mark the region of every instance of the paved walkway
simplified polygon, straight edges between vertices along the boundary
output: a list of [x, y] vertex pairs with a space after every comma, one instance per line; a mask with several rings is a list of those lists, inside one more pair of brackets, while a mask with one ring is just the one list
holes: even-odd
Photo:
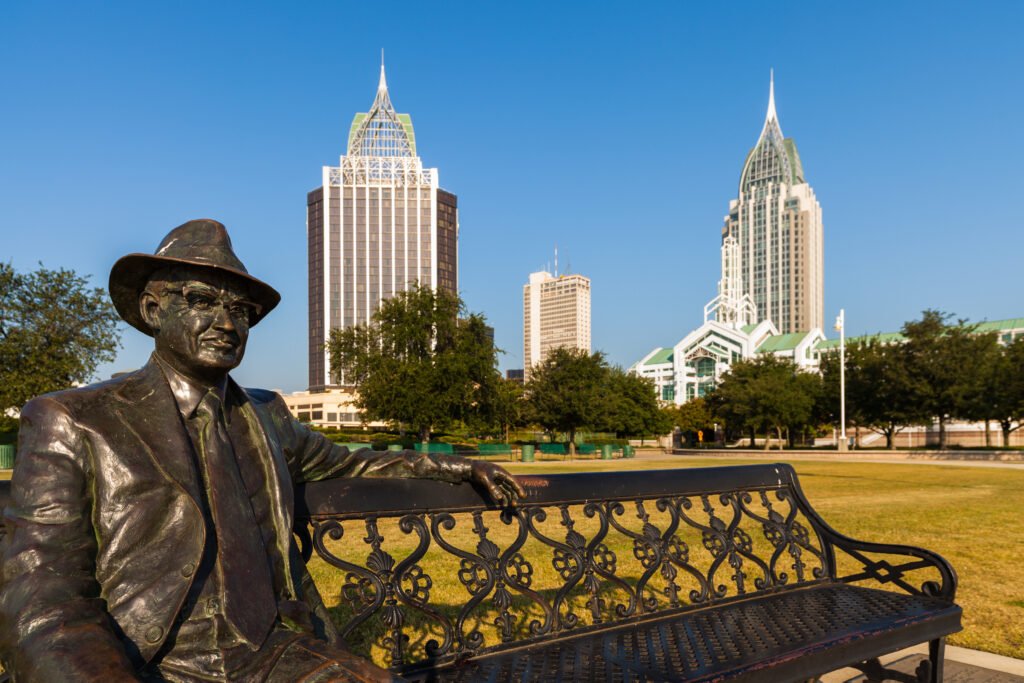
[[[944, 683], [1024, 683], [1024, 661], [994, 654], [947, 645], [944, 669]], [[882, 658], [883, 665], [910, 677], [886, 679], [894, 681], [913, 680], [912, 675], [920, 661], [927, 657], [927, 645], [923, 644]], [[847, 668], [827, 674], [819, 679], [821, 683], [866, 683], [876, 679], [869, 679], [855, 669]]]
[[646, 458], [710, 458], [777, 461], [836, 461], [866, 463], [892, 463], [918, 465], [932, 465], [992, 468], [1006, 468], [1024, 471], [1024, 454], [1017, 453], [1007, 454], [997, 453], [997, 457], [1011, 457], [1015, 459], [989, 459], [988, 453], [958, 452], [933, 453], [909, 452], [855, 452], [840, 453], [833, 451], [748, 450], [690, 449], [669, 454], [659, 449], [637, 449], [637, 457]]

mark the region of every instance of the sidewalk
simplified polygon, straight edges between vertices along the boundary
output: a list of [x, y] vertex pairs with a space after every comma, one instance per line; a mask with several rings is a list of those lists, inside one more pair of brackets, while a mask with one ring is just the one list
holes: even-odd
[[[1024, 661], [999, 655], [947, 645], [944, 669], [944, 683], [1024, 683]], [[927, 645], [923, 644], [893, 654], [881, 659], [883, 665], [904, 674], [913, 675], [918, 663], [927, 656]], [[827, 674], [819, 679], [821, 683], [866, 683], [870, 680], [856, 669], [846, 668]]]

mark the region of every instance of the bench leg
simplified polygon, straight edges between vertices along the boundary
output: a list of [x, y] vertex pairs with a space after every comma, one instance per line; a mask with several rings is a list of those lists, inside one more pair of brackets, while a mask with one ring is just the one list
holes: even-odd
[[945, 638], [940, 638], [929, 642], [929, 658], [931, 665], [929, 683], [940, 683], [943, 679], [943, 670], [945, 646]]

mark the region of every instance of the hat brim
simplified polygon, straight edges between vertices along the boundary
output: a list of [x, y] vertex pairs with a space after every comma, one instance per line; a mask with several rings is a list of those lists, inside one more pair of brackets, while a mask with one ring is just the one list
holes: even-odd
[[274, 288], [243, 271], [232, 268], [189, 260], [137, 253], [121, 257], [111, 269], [108, 291], [117, 312], [131, 326], [151, 337], [153, 333], [142, 317], [138, 299], [153, 273], [162, 268], [180, 266], [226, 275], [244, 287], [252, 300], [260, 306], [260, 311], [250, 325], [254, 326], [279, 304], [281, 296]]

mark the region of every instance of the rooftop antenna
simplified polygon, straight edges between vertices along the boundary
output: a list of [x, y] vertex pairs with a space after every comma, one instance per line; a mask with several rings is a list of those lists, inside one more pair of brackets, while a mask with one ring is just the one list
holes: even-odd
[[554, 268], [555, 272], [554, 273], [555, 277], [558, 277], [559, 273], [558, 272], [558, 249], [557, 244], [555, 244], [554, 253]]

